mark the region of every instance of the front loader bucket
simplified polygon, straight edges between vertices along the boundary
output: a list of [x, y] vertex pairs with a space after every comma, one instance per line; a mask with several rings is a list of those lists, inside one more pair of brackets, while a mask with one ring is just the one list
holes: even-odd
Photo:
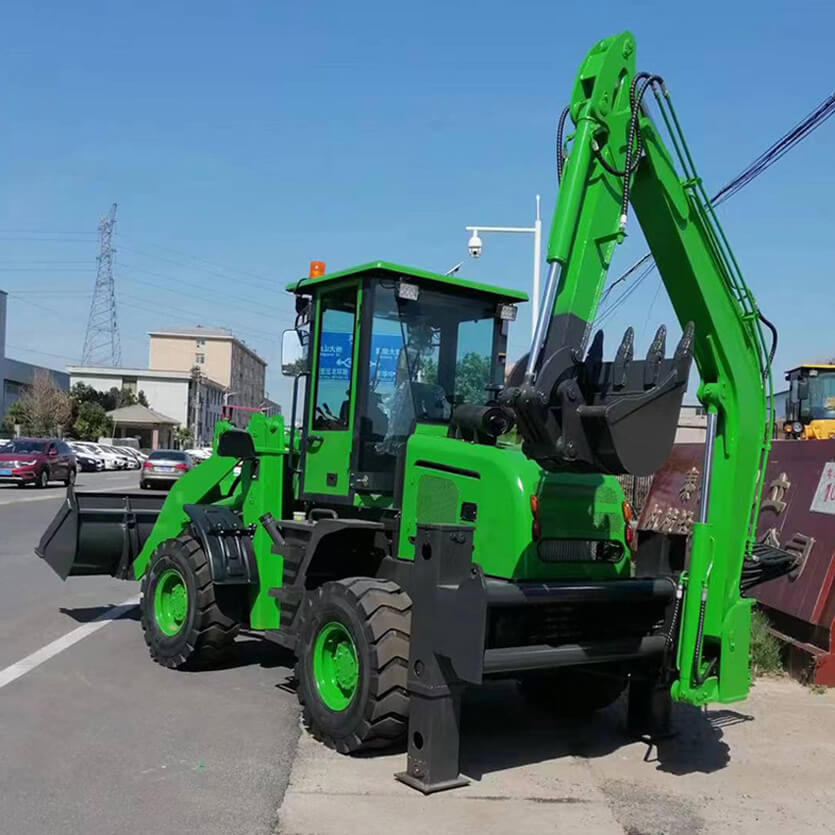
[[131, 565], [154, 526], [165, 498], [159, 495], [88, 492], [77, 493], [69, 486], [65, 501], [35, 548], [35, 553], [49, 564], [62, 580], [72, 576], [109, 575], [122, 579], [132, 578]]

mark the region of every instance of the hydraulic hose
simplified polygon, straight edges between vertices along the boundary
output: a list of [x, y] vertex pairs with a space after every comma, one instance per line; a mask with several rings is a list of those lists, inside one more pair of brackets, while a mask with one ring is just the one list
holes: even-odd
[[565, 122], [569, 112], [569, 106], [566, 106], [562, 111], [558, 122], [556, 136], [556, 154], [557, 180], [558, 184], [561, 182], [565, 158], [563, 151], [563, 137]]

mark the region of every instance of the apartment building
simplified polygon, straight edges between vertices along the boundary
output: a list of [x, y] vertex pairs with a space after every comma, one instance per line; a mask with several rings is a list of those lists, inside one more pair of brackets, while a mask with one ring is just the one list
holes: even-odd
[[[197, 326], [186, 328], [160, 329], [150, 332], [149, 365], [150, 369], [190, 371], [195, 368], [199, 369], [201, 375], [217, 382], [226, 388], [229, 404], [256, 409], [263, 406], [265, 394], [265, 380], [266, 362], [227, 329]], [[249, 416], [247, 412], [240, 412], [232, 418], [236, 424], [245, 425]]]

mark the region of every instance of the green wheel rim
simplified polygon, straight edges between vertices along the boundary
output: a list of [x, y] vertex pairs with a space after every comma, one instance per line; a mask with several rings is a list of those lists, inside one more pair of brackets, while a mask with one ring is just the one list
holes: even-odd
[[333, 621], [326, 624], [321, 628], [314, 643], [313, 652], [313, 674], [317, 689], [324, 704], [333, 711], [342, 711], [350, 705], [356, 694], [359, 677], [359, 660], [353, 639], [347, 628], [341, 623]]
[[157, 581], [154, 592], [154, 616], [158, 627], [165, 634], [171, 636], [175, 635], [181, 630], [186, 619], [188, 608], [188, 591], [183, 577], [177, 569], [169, 568], [162, 572]]

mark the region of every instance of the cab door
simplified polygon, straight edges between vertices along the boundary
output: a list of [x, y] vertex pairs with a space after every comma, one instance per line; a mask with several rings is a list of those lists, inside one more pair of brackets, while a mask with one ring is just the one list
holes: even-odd
[[357, 282], [321, 291], [317, 303], [311, 386], [306, 419], [301, 497], [310, 499], [325, 498], [334, 501], [349, 500], [350, 486], [350, 465], [353, 435], [358, 339], [358, 314], [361, 292]]

